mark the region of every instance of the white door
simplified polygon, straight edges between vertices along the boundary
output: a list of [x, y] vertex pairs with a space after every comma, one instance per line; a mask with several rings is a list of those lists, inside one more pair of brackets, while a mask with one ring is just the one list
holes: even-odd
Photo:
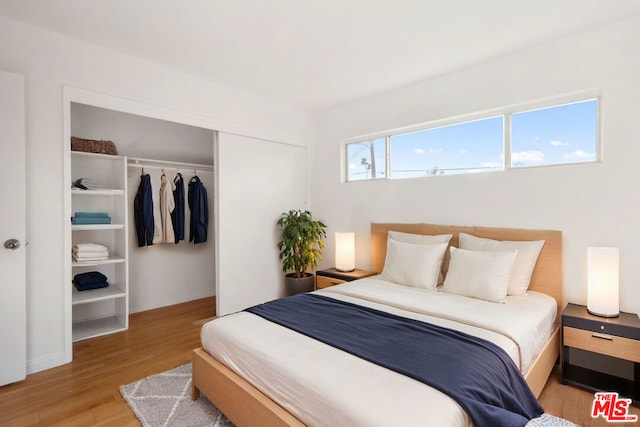
[[0, 386], [24, 379], [26, 374], [26, 269], [25, 166], [25, 123], [24, 78], [20, 75], [0, 71], [0, 166], [3, 176], [0, 182], [0, 343]]
[[281, 269], [277, 246], [280, 236], [280, 231], [276, 223], [281, 213], [293, 209], [305, 209], [307, 189], [307, 154], [306, 147], [280, 143], [219, 132], [216, 161], [217, 178], [216, 259], [216, 314], [220, 316], [246, 308], [250, 306], [284, 296], [284, 274]]

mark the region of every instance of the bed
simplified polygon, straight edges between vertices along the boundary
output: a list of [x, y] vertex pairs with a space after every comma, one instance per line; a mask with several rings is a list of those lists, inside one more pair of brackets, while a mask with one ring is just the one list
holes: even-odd
[[[416, 419], [424, 422], [427, 412], [434, 425], [471, 425], [470, 419], [455, 401], [430, 387], [361, 360], [352, 355], [244, 312], [217, 319], [202, 328], [203, 347], [193, 352], [193, 399], [203, 393], [237, 425], [272, 425], [301, 426], [307, 424], [359, 425], [412, 424]], [[389, 230], [417, 235], [453, 235], [447, 245], [459, 248], [460, 234], [498, 241], [544, 241], [532, 274], [527, 294], [522, 297], [509, 297], [507, 304], [498, 304], [441, 292], [430, 293], [429, 298], [439, 297], [435, 302], [420, 301], [424, 293], [414, 288], [390, 283], [385, 277], [377, 276], [325, 289], [314, 294], [342, 301], [362, 305], [446, 327], [462, 328], [464, 332], [494, 341], [505, 350], [518, 366], [535, 396], [539, 395], [559, 355], [560, 339], [557, 317], [562, 304], [562, 234], [558, 231], [450, 226], [426, 224], [375, 224], [371, 225], [372, 271], [383, 272], [385, 263]], [[444, 307], [444, 312], [451, 312], [449, 301], [465, 313], [481, 313], [485, 304], [523, 312], [530, 300], [544, 302], [545, 309], [539, 318], [527, 313], [522, 319], [531, 319], [528, 331], [495, 331], [493, 325], [485, 325], [482, 314], [475, 316], [480, 324], [466, 322], [465, 317], [443, 316], [422, 309], [427, 306]], [[448, 249], [441, 269], [444, 277], [448, 272], [451, 255]], [[385, 407], [383, 416], [371, 410]], [[497, 322], [511, 326], [510, 322], [503, 319]], [[411, 400], [419, 395], [419, 405]], [[538, 329], [544, 330], [541, 334], [530, 332]]]

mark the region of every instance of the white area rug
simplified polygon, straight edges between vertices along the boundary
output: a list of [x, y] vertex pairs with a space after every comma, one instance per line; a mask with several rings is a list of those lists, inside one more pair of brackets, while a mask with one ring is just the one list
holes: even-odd
[[191, 401], [191, 364], [189, 363], [168, 371], [142, 379], [133, 383], [120, 387], [120, 392], [144, 427], [175, 426], [193, 427], [200, 426], [233, 427], [233, 425], [206, 397], [202, 396], [196, 401]]
[[525, 427], [579, 427], [579, 426], [567, 420], [556, 417], [545, 413], [540, 417], [532, 420], [527, 423]]

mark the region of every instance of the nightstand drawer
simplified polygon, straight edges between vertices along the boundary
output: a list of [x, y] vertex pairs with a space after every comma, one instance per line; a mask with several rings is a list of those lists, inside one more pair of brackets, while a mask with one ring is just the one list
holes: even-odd
[[563, 345], [580, 349], [636, 362], [640, 363], [640, 341], [607, 334], [574, 328], [565, 326], [563, 329]]
[[340, 284], [345, 283], [346, 283], [346, 280], [343, 280], [335, 278], [323, 276], [316, 276], [316, 289], [320, 289]]

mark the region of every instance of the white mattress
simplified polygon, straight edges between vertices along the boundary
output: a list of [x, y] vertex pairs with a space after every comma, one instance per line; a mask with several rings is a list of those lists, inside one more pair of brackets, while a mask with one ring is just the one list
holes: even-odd
[[[451, 398], [428, 386], [246, 312], [241, 312], [213, 320], [203, 326], [201, 336], [204, 349], [255, 386], [306, 424], [312, 426], [372, 426], [407, 425], [472, 426], [467, 413]], [[397, 285], [374, 277], [327, 288], [316, 293], [469, 333], [491, 341], [503, 348], [525, 373], [550, 335], [556, 319], [556, 302], [549, 296], [533, 292], [521, 297], [509, 297], [505, 305], [460, 296]]]

